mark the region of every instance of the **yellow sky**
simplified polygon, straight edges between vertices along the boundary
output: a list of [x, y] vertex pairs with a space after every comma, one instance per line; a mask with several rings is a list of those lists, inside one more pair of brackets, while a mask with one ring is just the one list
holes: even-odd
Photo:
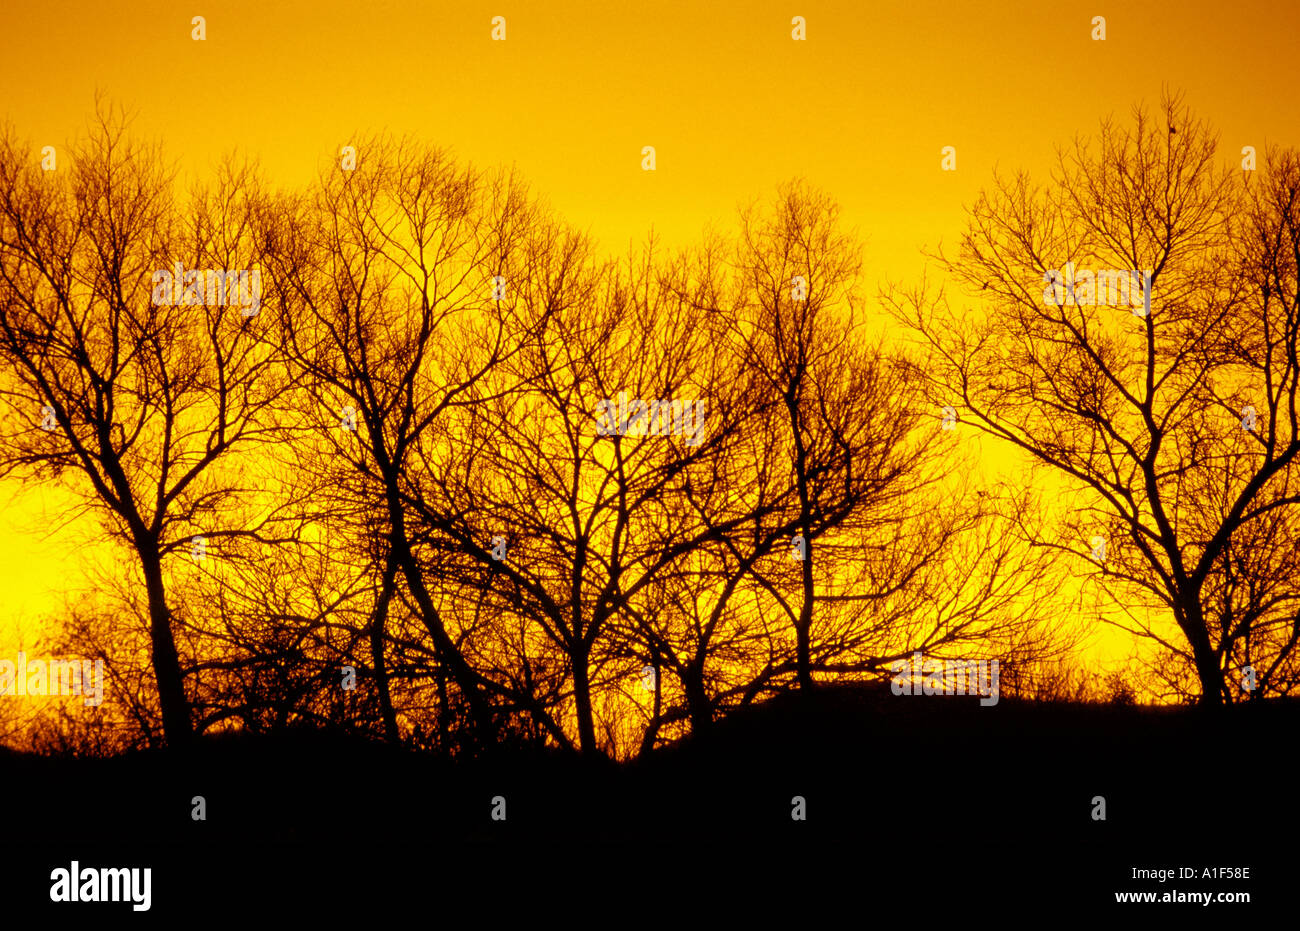
[[[994, 168], [1046, 170], [1056, 145], [1093, 129], [1103, 114], [1125, 117], [1135, 100], [1156, 103], [1163, 83], [1175, 88], [1220, 131], [1225, 157], [1247, 145], [1300, 144], [1300, 57], [1294, 50], [1300, 3], [1236, 1], [957, 4], [951, 0], [891, 2], [646, 2], [344, 3], [340, 2], [169, 2], [0, 3], [0, 115], [35, 145], [61, 145], [85, 124], [97, 88], [136, 111], [139, 132], [163, 139], [184, 172], [202, 176], [230, 148], [257, 155], [274, 182], [299, 186], [353, 137], [385, 128], [450, 146], [461, 156], [482, 165], [513, 163], [562, 215], [618, 251], [653, 226], [669, 245], [689, 243], [709, 222], [728, 229], [739, 201], [769, 194], [784, 179], [803, 174], [841, 201], [846, 221], [867, 241], [867, 280], [914, 278], [921, 266], [919, 247], [956, 242], [963, 211]], [[27, 493], [0, 516], [0, 636], [16, 616], [39, 611], [75, 572], [76, 554], [57, 537], [44, 543], [26, 531], [41, 519], [42, 495]], [[791, 18], [799, 14], [807, 22], [807, 41], [791, 41]], [[940, 171], [941, 148], [956, 146], [957, 171]], [[506, 16], [507, 41], [491, 42], [491, 19]], [[657, 171], [641, 171], [641, 148], [656, 146]], [[1093, 42], [1091, 19], [1106, 16], [1107, 40]], [[206, 17], [207, 40], [190, 39], [194, 15]]]

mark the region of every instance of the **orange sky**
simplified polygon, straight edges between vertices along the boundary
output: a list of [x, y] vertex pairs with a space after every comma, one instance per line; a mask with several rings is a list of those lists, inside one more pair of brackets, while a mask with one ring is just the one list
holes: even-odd
[[[138, 132], [163, 139], [184, 173], [202, 177], [232, 147], [259, 156], [273, 181], [299, 186], [354, 136], [382, 129], [417, 134], [479, 164], [513, 163], [562, 215], [619, 251], [653, 226], [669, 245], [688, 243], [710, 222], [727, 229], [741, 200], [770, 195], [777, 183], [801, 174], [834, 195], [867, 243], [867, 280], [913, 278], [921, 268], [920, 246], [955, 242], [967, 204], [996, 167], [1044, 172], [1057, 144], [1093, 130], [1103, 114], [1125, 117], [1134, 101], [1157, 102], [1162, 84], [1186, 91], [1188, 103], [1219, 129], [1223, 156], [1237, 159], [1242, 145], [1300, 144], [1300, 56], [1294, 52], [1300, 4], [1212, 0], [1072, 3], [838, 2], [472, 3], [144, 1], [129, 4], [12, 2], [0, 5], [0, 111], [34, 147], [62, 144], [84, 127], [97, 88], [136, 111]], [[79, 556], [67, 534], [44, 541], [29, 531], [51, 524], [39, 508], [59, 502], [0, 482], [0, 648], [11, 645], [15, 620], [39, 616], [77, 576]], [[940, 149], [957, 148], [957, 172], [940, 171]], [[657, 147], [657, 172], [640, 170], [643, 145]], [[507, 17], [507, 41], [489, 39], [494, 15]], [[194, 15], [207, 17], [207, 41], [190, 39]], [[807, 41], [791, 41], [791, 17], [807, 20]], [[1107, 41], [1090, 39], [1095, 15], [1106, 16]]]

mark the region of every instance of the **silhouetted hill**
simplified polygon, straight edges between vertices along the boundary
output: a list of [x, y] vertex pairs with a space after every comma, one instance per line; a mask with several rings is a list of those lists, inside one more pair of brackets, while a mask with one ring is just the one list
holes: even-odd
[[[35, 873], [79, 855], [121, 859], [123, 849], [171, 862], [179, 886], [195, 856], [214, 869], [227, 858], [293, 860], [307, 876], [327, 862], [360, 871], [398, 850], [411, 869], [428, 862], [450, 875], [496, 869], [561, 870], [569, 851], [582, 850], [589, 870], [611, 869], [627, 855], [712, 870], [741, 870], [748, 861], [821, 863], [902, 884], [936, 876], [974, 888], [1023, 876], [1028, 896], [1062, 884], [1103, 895], [1145, 862], [1264, 863], [1278, 839], [1296, 837], [1295, 785], [1275, 748], [1294, 739], [1300, 717], [1296, 703], [1278, 702], [1208, 716], [1195, 709], [1146, 709], [1002, 701], [982, 708], [975, 697], [893, 697], [887, 687], [854, 686], [790, 695], [735, 713], [703, 735], [693, 736], [624, 766], [562, 754], [505, 752], [484, 760], [452, 762], [340, 736], [299, 732], [273, 737], [207, 737], [189, 752], [149, 751], [106, 760], [69, 760], [8, 753], [0, 759], [6, 798], [22, 800], [8, 821], [13, 835], [35, 839]], [[206, 800], [206, 821], [190, 819], [195, 795]], [[1092, 819], [1095, 795], [1106, 800], [1106, 821]], [[493, 820], [494, 796], [505, 798], [505, 821]], [[796, 796], [802, 797], [807, 820], [792, 820]]]

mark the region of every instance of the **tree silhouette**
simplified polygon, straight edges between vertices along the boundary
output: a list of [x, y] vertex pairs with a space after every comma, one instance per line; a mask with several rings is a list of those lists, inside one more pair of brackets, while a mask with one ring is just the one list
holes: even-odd
[[[1250, 639], [1257, 660], [1275, 670], [1289, 667], [1295, 622], [1294, 595], [1256, 592], [1254, 613], [1227, 597], [1239, 588], [1245, 548], [1273, 565], [1249, 570], [1263, 579], [1287, 574], [1290, 557], [1282, 548], [1253, 549], [1294, 506], [1300, 366], [1297, 353], [1296, 256], [1300, 178], [1294, 153], [1273, 152], [1260, 178], [1250, 181], [1215, 163], [1215, 139], [1175, 96], [1165, 95], [1158, 120], [1138, 107], [1131, 129], [1104, 120], [1097, 143], [1082, 139], [1060, 154], [1058, 173], [1042, 188], [1022, 174], [979, 196], [956, 259], [937, 256], [944, 270], [973, 295], [987, 281], [982, 312], [954, 311], [941, 290], [890, 291], [886, 303], [921, 337], [927, 356], [914, 366], [935, 404], [960, 406], [962, 420], [1019, 449], [1086, 497], [1068, 520], [1066, 538], [1043, 536], [1039, 542], [1094, 561], [1096, 576], [1131, 612], [1130, 630], [1153, 639], [1193, 667], [1203, 703], [1215, 706], [1239, 694], [1229, 675]], [[1167, 610], [1182, 638], [1170, 638], [1146, 612]], [[1097, 535], [1109, 542], [1099, 565], [1085, 542]], [[1069, 262], [1080, 271], [1072, 290], [1063, 271]], [[1139, 291], [1123, 302], [1124, 284]]]
[[[71, 611], [60, 642], [106, 661], [116, 689], [98, 720], [118, 719], [124, 745], [153, 740], [159, 713], [167, 741], [232, 727], [266, 734], [306, 723], [459, 755], [510, 740], [624, 758], [713, 724], [755, 701], [822, 682], [879, 680], [916, 650], [935, 658], [1001, 657], [1019, 690], [1044, 689], [1073, 642], [1074, 624], [1060, 624], [1058, 548], [1042, 531], [1038, 496], [978, 475], [977, 449], [932, 416], [945, 366], [917, 367], [874, 331], [862, 300], [860, 248], [829, 197], [801, 180], [784, 185], [768, 204], [741, 209], [737, 233], [668, 254], [652, 238], [617, 261], [540, 206], [513, 173], [463, 166], [443, 150], [380, 135], [358, 143], [355, 169], [329, 161], [306, 191], [267, 194], [253, 168], [232, 158], [178, 208], [157, 151], [128, 142], [123, 127], [104, 116], [70, 173], [45, 176], [7, 135], [0, 186], [0, 355], [8, 404], [3, 471], [69, 481], [139, 565], [139, 579], [108, 569], [97, 597]], [[1275, 466], [1240, 514], [1201, 587], [1224, 665], [1253, 665], [1268, 690], [1282, 690], [1293, 675], [1294, 607], [1288, 469]], [[1209, 493], [1224, 473], [1249, 483], [1264, 431], [1221, 432], [1208, 452], [1206, 418], [1187, 415], [1194, 457], [1177, 494], [1200, 482], [1199, 510], [1178, 501], [1178, 530], [1213, 536], [1211, 504], [1230, 513], [1237, 498]], [[1277, 339], [1247, 331], [1250, 307], [1229, 293], [1215, 338], [1234, 350], [1241, 383], [1177, 378], [1210, 411], [1241, 404], [1249, 374], [1276, 377]], [[1254, 189], [1255, 244], [1203, 235], [1192, 252], [1221, 272], [1225, 255], [1269, 280], [1271, 328], [1286, 325], [1276, 289], [1289, 273], [1276, 244], [1279, 189]], [[183, 266], [261, 272], [261, 312], [204, 300], [154, 303], [153, 272]], [[1114, 405], [1084, 363], [1112, 351], [1087, 345], [1072, 354], [1053, 348], [1052, 375]], [[1261, 426], [1281, 438], [1285, 378], [1257, 401]], [[1104, 581], [1142, 581], [1142, 561], [1115, 546]], [[1046, 336], [1074, 306], [1023, 311]], [[1004, 296], [1012, 277], [984, 273], [990, 292]], [[1161, 290], [1178, 279], [1171, 262], [1160, 264]], [[1212, 358], [1202, 337], [1187, 358]], [[922, 332], [937, 335], [922, 302]], [[189, 558], [200, 534], [206, 559]], [[1200, 138], [1192, 123], [1176, 145]]]
[[383, 625], [395, 575], [399, 573], [444, 665], [466, 702], [479, 744], [491, 744], [494, 724], [487, 682], [469, 663], [445, 621], [419, 552], [424, 543], [409, 527], [407, 484], [419, 445], [489, 372], [518, 351], [515, 300], [494, 300], [492, 278], [508, 275], [532, 210], [517, 179], [457, 166], [444, 152], [377, 137], [362, 144], [354, 172], [328, 166], [310, 198], [290, 203], [271, 271], [283, 296], [282, 332], [292, 363], [302, 376], [302, 405], [318, 439], [325, 468], [334, 456], [344, 461], [355, 478], [339, 488], [370, 514], [382, 514], [383, 582], [372, 622], [372, 656], [382, 683]]
[[153, 304], [153, 273], [181, 261], [187, 269], [254, 269], [263, 250], [252, 234], [261, 196], [251, 170], [228, 161], [213, 191], [195, 197], [184, 214], [177, 208], [157, 148], [127, 139], [125, 119], [101, 104], [88, 139], [70, 153], [71, 167], [44, 173], [9, 132], [0, 141], [0, 354], [7, 411], [0, 443], [0, 474], [62, 479], [104, 521], [107, 532], [133, 553], [147, 598], [150, 651], [167, 741], [184, 742], [192, 729], [184, 672], [167, 595], [166, 564], [191, 555], [193, 537], [202, 536], [215, 555], [224, 540], [259, 532], [259, 524], [244, 524], [239, 499], [254, 490], [224, 466], [230, 451], [266, 439], [265, 417], [284, 376], [258, 329], [261, 321], [229, 303]]

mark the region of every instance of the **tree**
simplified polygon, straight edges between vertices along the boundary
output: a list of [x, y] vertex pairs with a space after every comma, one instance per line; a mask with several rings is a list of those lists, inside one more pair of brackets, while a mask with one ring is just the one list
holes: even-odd
[[[742, 702], [778, 687], [787, 676], [802, 690], [821, 676], [877, 677], [915, 650], [957, 656], [971, 648], [996, 650], [1014, 642], [1027, 657], [1061, 650], [1061, 638], [1043, 631], [1044, 593], [1055, 574], [1053, 561], [1010, 535], [995, 484], [967, 481], [972, 464], [954, 432], [940, 428], [924, 412], [923, 398], [900, 355], [869, 337], [860, 294], [860, 246], [840, 228], [837, 204], [802, 181], [784, 185], [767, 210], [743, 210], [736, 259], [734, 340], [743, 366], [761, 386], [760, 414], [745, 428], [786, 464], [777, 481], [786, 504], [783, 546], [764, 552], [751, 571], [765, 615], [786, 619], [794, 633], [794, 655], [785, 661], [780, 650], [739, 690]], [[1006, 494], [1008, 509], [1014, 514], [1027, 507], [1024, 494]]]
[[[472, 389], [517, 352], [535, 322], [522, 320], [513, 294], [521, 284], [511, 265], [534, 210], [516, 177], [457, 165], [445, 151], [377, 137], [361, 145], [355, 171], [328, 166], [309, 198], [284, 203], [285, 218], [277, 236], [272, 275], [283, 305], [281, 328], [292, 366], [301, 379], [300, 417], [312, 434], [304, 467], [343, 477], [333, 501], [366, 522], [377, 516], [380, 525], [351, 535], [367, 551], [378, 542], [381, 585], [370, 632], [376, 674], [383, 678], [383, 626], [399, 573], [445, 669], [464, 698], [478, 746], [492, 744], [494, 728], [489, 682], [468, 662], [440, 604], [424, 553], [435, 542], [419, 536], [410, 523], [409, 474], [420, 444], [443, 433], [442, 420], [471, 397]], [[331, 505], [318, 499], [311, 507], [329, 510]], [[317, 483], [318, 494], [330, 495], [326, 483]]]
[[193, 727], [167, 586], [167, 566], [176, 558], [189, 558], [196, 535], [216, 553], [222, 540], [259, 532], [234, 522], [251, 490], [226, 465], [231, 451], [266, 438], [262, 416], [282, 385], [258, 319], [209, 276], [188, 288], [178, 279], [173, 300], [157, 291], [155, 274], [182, 262], [186, 269], [257, 270], [263, 250], [251, 232], [261, 196], [251, 169], [228, 162], [214, 191], [196, 197], [185, 214], [176, 208], [158, 148], [128, 139], [125, 119], [101, 106], [88, 139], [71, 151], [71, 167], [44, 173], [9, 132], [0, 141], [0, 354], [3, 394], [9, 408], [0, 442], [0, 474], [65, 481], [105, 522], [108, 532], [134, 555], [148, 606], [149, 641], [165, 736], [169, 743], [184, 743]]
[[[619, 683], [640, 679], [640, 667], [622, 636], [657, 584], [696, 548], [724, 531], [692, 519], [683, 497], [709, 496], [713, 462], [734, 436], [741, 416], [719, 371], [723, 359], [714, 348], [722, 331], [720, 311], [702, 298], [711, 282], [684, 277], [683, 266], [659, 265], [651, 245], [622, 268], [591, 261], [585, 237], [539, 235], [520, 300], [548, 309], [547, 326], [500, 375], [520, 390], [485, 381], [477, 403], [464, 407], [450, 445], [425, 445], [418, 506], [428, 535], [446, 533], [470, 562], [454, 576], [468, 593], [459, 603], [491, 606], [491, 617], [523, 623], [517, 634], [490, 625], [472, 642], [483, 665], [524, 686], [514, 697], [560, 744], [598, 753], [600, 728], [632, 710], [616, 699]], [[493, 555], [492, 537], [507, 541], [504, 558]], [[501, 643], [511, 644], [506, 654], [515, 670], [503, 669]], [[560, 710], [544, 707], [540, 695], [548, 694]], [[601, 698], [612, 703], [607, 715], [598, 713]]]
[[[742, 233], [736, 261], [739, 292], [737, 321], [745, 364], [757, 370], [781, 418], [777, 441], [790, 458], [796, 505], [794, 519], [800, 592], [797, 611], [790, 611], [796, 642], [796, 676], [801, 689], [812, 688], [812, 633], [821, 537], [838, 530], [867, 533], [886, 529], [899, 513], [898, 504], [921, 494], [933, 475], [926, 476], [920, 450], [909, 434], [916, 419], [902, 372], [880, 350], [866, 350], [855, 314], [861, 251], [837, 225], [838, 208], [824, 195], [796, 182], [782, 189], [773, 208], [761, 217], [752, 209], [741, 213]], [[834, 549], [827, 547], [825, 561], [830, 563]]]
[[[1293, 153], [1273, 153], [1263, 178], [1251, 184], [1216, 162], [1213, 135], [1175, 96], [1165, 95], [1157, 119], [1139, 106], [1131, 129], [1105, 119], [1096, 145], [1084, 138], [1059, 154], [1059, 168], [1048, 187], [1035, 186], [1024, 173], [978, 197], [956, 259], [936, 256], [949, 276], [983, 301], [982, 312], [954, 312], [942, 290], [890, 291], [886, 303], [921, 339], [928, 356], [914, 367], [935, 405], [958, 406], [962, 421], [1011, 445], [1086, 497], [1067, 522], [1066, 539], [1041, 537], [1038, 542], [1092, 561], [1097, 578], [1131, 607], [1152, 604], [1168, 612], [1181, 636], [1181, 645], [1139, 616], [1135, 631], [1154, 638], [1190, 662], [1206, 706], [1230, 700], [1229, 657], [1252, 623], [1248, 614], [1222, 618], [1224, 587], [1240, 568], [1234, 556], [1262, 531], [1261, 522], [1293, 507], [1300, 369], [1298, 363], [1295, 253], [1299, 178]], [[1296, 641], [1273, 637], [1273, 660], [1281, 660]]]

